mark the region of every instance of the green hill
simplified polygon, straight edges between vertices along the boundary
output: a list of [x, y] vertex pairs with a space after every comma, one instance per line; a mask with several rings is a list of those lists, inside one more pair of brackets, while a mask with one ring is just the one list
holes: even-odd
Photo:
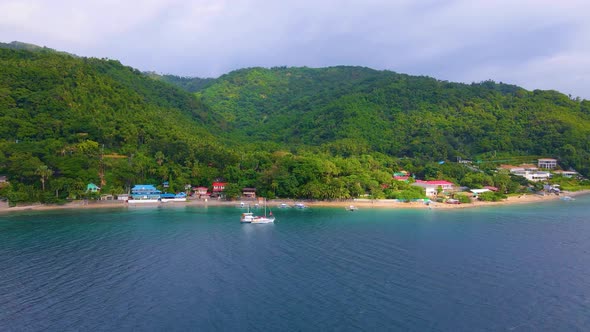
[[[64, 181], [53, 192], [75, 187], [82, 191], [87, 182], [105, 183], [114, 191], [122, 191], [132, 183], [147, 181], [160, 183], [164, 177], [168, 179], [188, 173], [184, 168], [225, 159], [226, 152], [211, 133], [216, 130], [218, 121], [195, 96], [168, 84], [152, 80], [141, 73], [116, 61], [77, 57], [51, 52], [36, 52], [0, 48], [0, 169], [0, 173], [8, 173], [12, 184], [37, 185], [39, 177], [36, 173], [38, 166], [46, 165], [54, 171], [53, 177]], [[122, 158], [101, 158], [101, 155], [114, 155]]]
[[359, 67], [244, 69], [232, 72], [215, 79], [194, 79], [141, 73], [114, 60], [77, 57], [48, 49], [12, 43], [0, 45], [0, 173], [7, 176], [9, 185], [0, 185], [0, 195], [12, 203], [36, 201], [61, 202], [68, 198], [89, 197], [85, 186], [92, 181], [102, 187], [101, 193], [123, 193], [136, 183], [161, 184], [164, 180], [170, 183], [170, 191], [184, 191], [186, 184], [210, 186], [213, 180], [228, 181], [227, 197], [237, 197], [242, 187], [255, 187], [259, 196], [334, 199], [358, 197], [367, 194], [377, 198], [420, 198], [424, 193], [406, 183], [392, 180], [392, 173], [403, 168], [419, 178], [449, 180], [468, 186], [493, 185], [510, 192], [520, 190], [523, 181], [482, 168], [483, 173], [456, 163], [439, 164], [438, 160], [453, 160], [457, 157], [490, 160], [533, 159], [537, 156], [557, 157], [564, 168], [574, 167], [585, 175], [589, 174], [590, 102], [571, 99], [555, 91], [527, 91], [519, 87], [491, 82], [460, 84]]
[[575, 100], [555, 91], [527, 91], [516, 86], [487, 81], [475, 84], [462, 84], [359, 67], [303, 68], [281, 68], [270, 69], [256, 68], [239, 70], [222, 76], [211, 85], [199, 93], [204, 103], [222, 116], [230, 136], [260, 141], [281, 142], [289, 146], [300, 145], [323, 147], [335, 154], [350, 155], [368, 151], [376, 151], [400, 157], [406, 156], [432, 160], [466, 158], [494, 153], [517, 155], [543, 155], [560, 157], [568, 165], [583, 169], [588, 167], [581, 159], [588, 160], [590, 129], [590, 102]]
[[216, 80], [213, 78], [185, 77], [182, 77], [174, 75], [160, 75], [154, 72], [147, 72], [145, 74], [153, 79], [158, 80], [169, 83], [189, 92], [197, 92], [204, 89], [212, 84]]

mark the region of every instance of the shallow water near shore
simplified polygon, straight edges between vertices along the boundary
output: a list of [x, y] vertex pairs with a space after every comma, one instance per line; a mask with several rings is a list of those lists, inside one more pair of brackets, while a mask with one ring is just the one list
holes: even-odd
[[308, 330], [499, 331], [569, 331], [586, 329], [590, 322], [590, 195], [571, 201], [552, 201], [539, 204], [452, 210], [409, 210], [363, 209], [349, 213], [342, 208], [274, 209], [277, 223], [260, 225], [239, 224], [240, 209], [231, 207], [175, 206], [169, 207], [130, 207], [126, 209], [31, 211], [0, 216], [0, 330], [104, 331], [121, 330], [271, 330], [294, 331]]

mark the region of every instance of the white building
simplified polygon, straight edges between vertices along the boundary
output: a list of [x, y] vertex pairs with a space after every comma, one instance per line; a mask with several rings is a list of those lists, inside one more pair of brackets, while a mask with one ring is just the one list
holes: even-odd
[[556, 159], [548, 158], [541, 158], [543, 159], [538, 159], [538, 167], [542, 169], [555, 169], [557, 166], [557, 161]]

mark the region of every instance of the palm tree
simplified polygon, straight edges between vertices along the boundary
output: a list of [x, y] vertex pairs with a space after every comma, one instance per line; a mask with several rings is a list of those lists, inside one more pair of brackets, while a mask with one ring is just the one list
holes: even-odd
[[49, 169], [48, 166], [44, 165], [40, 165], [35, 172], [35, 174], [40, 176], [42, 185], [42, 189], [44, 192], [45, 188], [45, 181], [50, 177], [53, 175], [53, 170]]

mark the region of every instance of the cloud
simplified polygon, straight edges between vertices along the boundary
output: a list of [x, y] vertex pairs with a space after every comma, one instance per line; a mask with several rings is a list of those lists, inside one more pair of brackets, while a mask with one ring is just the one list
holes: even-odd
[[498, 1], [439, 0], [419, 1], [364, 0], [283, 1], [243, 0], [153, 0], [122, 2], [117, 1], [31, 0], [25, 1], [0, 0], [0, 41], [18, 40], [34, 43], [82, 55], [113, 58], [140, 69], [183, 75], [216, 76], [241, 67], [262, 66], [303, 66], [358, 65], [431, 76], [442, 79], [469, 82], [491, 79], [520, 84], [529, 89], [550, 88], [590, 99], [590, 83], [586, 80], [590, 47], [590, 24], [586, 18], [590, 3], [574, 0], [559, 2], [546, 0]]

